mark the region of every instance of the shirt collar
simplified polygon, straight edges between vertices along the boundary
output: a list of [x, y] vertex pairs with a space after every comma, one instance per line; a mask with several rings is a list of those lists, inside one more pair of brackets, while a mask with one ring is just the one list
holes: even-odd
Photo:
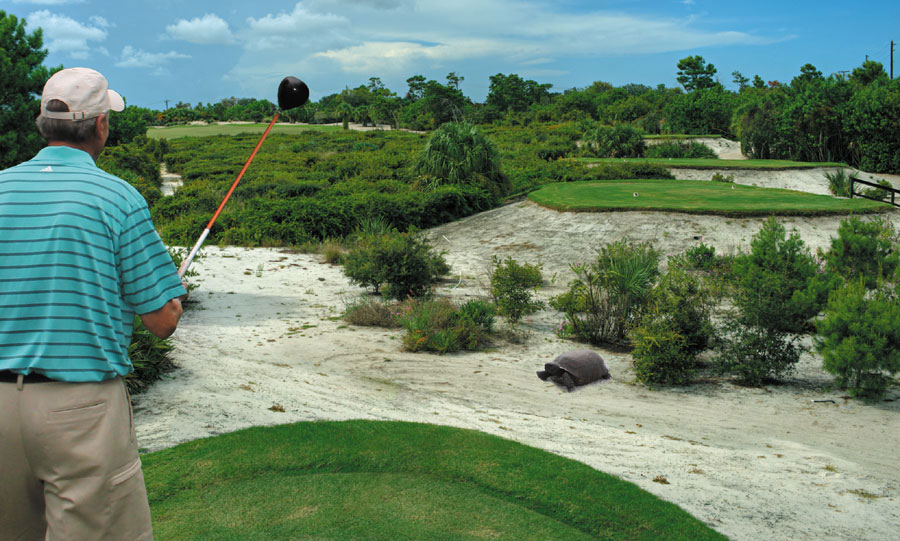
[[91, 155], [82, 150], [66, 146], [46, 146], [35, 156], [35, 160], [52, 162], [53, 163], [69, 165], [82, 165], [95, 166], [95, 163]]

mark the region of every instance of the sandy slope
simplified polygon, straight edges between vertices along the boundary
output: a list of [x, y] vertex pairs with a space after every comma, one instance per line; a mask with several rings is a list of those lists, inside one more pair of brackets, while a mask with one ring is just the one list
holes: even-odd
[[[185, 441], [250, 426], [320, 419], [396, 419], [473, 428], [549, 450], [616, 475], [681, 506], [726, 535], [738, 539], [894, 539], [900, 519], [900, 473], [895, 463], [900, 444], [900, 400], [866, 406], [827, 388], [831, 378], [820, 369], [821, 359], [806, 354], [797, 373], [784, 385], [752, 390], [716, 380], [681, 388], [651, 390], [636, 384], [627, 353], [599, 350], [612, 371], [612, 381], [568, 393], [535, 377], [542, 364], [579, 345], [559, 340], [552, 331], [561, 318], [551, 310], [537, 314], [524, 322], [531, 335], [521, 344], [500, 343], [488, 351], [442, 356], [401, 352], [398, 331], [348, 327], [336, 317], [364, 291], [349, 284], [339, 268], [320, 263], [315, 256], [270, 249], [210, 248], [194, 266], [200, 273], [195, 309], [187, 313], [176, 335], [178, 371], [138, 399], [135, 418], [141, 446], [152, 451]], [[762, 221], [657, 213], [559, 213], [519, 202], [431, 230], [429, 234], [451, 263], [453, 275], [439, 292], [459, 300], [483, 295], [484, 270], [492, 254], [543, 263], [548, 285], [540, 292], [543, 299], [559, 293], [571, 277], [568, 264], [589, 258], [594, 248], [621, 237], [653, 241], [664, 254], [678, 253], [701, 238], [722, 252], [746, 246]], [[838, 218], [786, 219], [813, 248], [826, 246], [839, 222]], [[794, 183], [813, 185], [819, 180], [810, 172]], [[762, 178], [738, 180], [762, 185]], [[670, 484], [653, 482], [661, 474]], [[269, 410], [277, 403], [285, 412]]]

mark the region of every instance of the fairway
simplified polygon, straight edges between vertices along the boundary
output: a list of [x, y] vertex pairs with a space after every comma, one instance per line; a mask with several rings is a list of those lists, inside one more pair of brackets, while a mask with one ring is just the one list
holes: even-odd
[[799, 162], [787, 160], [763, 160], [755, 159], [739, 160], [717, 159], [673, 158], [660, 158], [656, 159], [640, 158], [575, 158], [579, 161], [586, 163], [644, 163], [676, 168], [699, 169], [719, 169], [724, 170], [733, 169], [772, 170], [805, 169], [831, 167], [847, 167], [846, 164], [834, 162]]
[[197, 440], [142, 457], [157, 539], [420, 539], [717, 539], [725, 538], [675, 505], [662, 500], [631, 484], [572, 460], [480, 432], [433, 425], [399, 422], [350, 421], [303, 423], [264, 428], [256, 427], [204, 440]]
[[[247, 133], [263, 133], [268, 125], [267, 123], [248, 123], [244, 124], [219, 124], [197, 125], [182, 125], [167, 127], [150, 127], [147, 131], [147, 137], [155, 139], [175, 139], [185, 137], [201, 137], [223, 135], [235, 135]], [[307, 130], [318, 130], [327, 131], [342, 130], [341, 126], [327, 125], [285, 124], [277, 124], [272, 128], [272, 133], [296, 133]]]
[[864, 199], [844, 199], [783, 189], [758, 187], [718, 182], [682, 180], [631, 180], [559, 183], [547, 185], [529, 194], [529, 199], [543, 206], [557, 210], [582, 212], [624, 210], [667, 211], [740, 217], [777, 215], [788, 216], [814, 216], [838, 214], [886, 212], [892, 209], [891, 205]]

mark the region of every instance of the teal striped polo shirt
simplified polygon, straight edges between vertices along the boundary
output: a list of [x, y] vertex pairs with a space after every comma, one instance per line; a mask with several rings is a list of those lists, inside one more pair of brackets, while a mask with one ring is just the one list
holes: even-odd
[[34, 159], [0, 172], [0, 368], [25, 374], [36, 372], [61, 381], [101, 381], [133, 371], [128, 354], [135, 314], [151, 313], [185, 292], [168, 252], [155, 230], [145, 200], [130, 184], [99, 169], [87, 152], [63, 146], [51, 146], [40, 151]]

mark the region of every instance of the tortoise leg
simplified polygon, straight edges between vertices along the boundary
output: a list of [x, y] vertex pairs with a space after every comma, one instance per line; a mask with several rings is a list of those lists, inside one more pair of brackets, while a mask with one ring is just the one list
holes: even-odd
[[559, 376], [558, 381], [566, 387], [568, 392], [571, 392], [576, 386], [574, 381], [569, 373], [566, 372]]

